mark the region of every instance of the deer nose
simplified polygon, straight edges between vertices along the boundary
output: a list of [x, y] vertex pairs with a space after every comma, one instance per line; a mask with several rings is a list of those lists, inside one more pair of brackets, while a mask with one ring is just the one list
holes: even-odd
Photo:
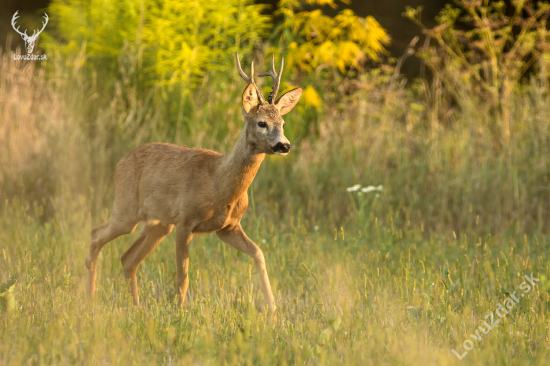
[[272, 149], [275, 153], [280, 152], [284, 153], [288, 153], [291, 147], [290, 143], [285, 143], [279, 142], [274, 146], [273, 145]]

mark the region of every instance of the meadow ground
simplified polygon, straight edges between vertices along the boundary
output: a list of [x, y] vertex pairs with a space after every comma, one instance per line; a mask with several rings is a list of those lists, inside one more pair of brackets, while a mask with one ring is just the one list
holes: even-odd
[[[100, 257], [97, 301], [93, 308], [86, 303], [84, 289], [90, 216], [82, 202], [73, 202], [70, 209], [46, 224], [41, 224], [32, 208], [13, 203], [4, 205], [0, 218], [2, 250], [0, 262], [1, 273], [19, 274], [13, 290], [17, 306], [1, 316], [0, 363], [6, 365], [85, 365], [102, 364], [233, 365], [256, 364], [363, 365], [368, 364], [399, 365], [547, 365], [549, 358], [548, 279], [550, 275], [547, 257], [548, 238], [510, 233], [489, 237], [424, 235], [418, 227], [399, 229], [373, 223], [364, 225], [360, 230], [348, 228], [309, 227], [301, 223], [299, 216], [277, 224], [249, 214], [243, 225], [263, 249], [278, 306], [276, 321], [267, 321], [258, 279], [252, 260], [221, 243], [215, 235], [198, 236], [191, 244], [189, 302], [180, 310], [175, 304], [175, 244], [173, 233], [141, 265], [138, 273], [142, 307], [133, 307], [119, 259], [136, 234], [118, 239], [105, 247]], [[504, 311], [495, 312], [493, 321], [485, 315], [497, 310], [515, 291], [519, 301], [487, 335], [483, 334], [485, 320], [495, 324]], [[520, 286], [531, 273], [541, 281], [527, 293]], [[465, 347], [473, 347], [460, 362], [452, 350], [463, 356]]]

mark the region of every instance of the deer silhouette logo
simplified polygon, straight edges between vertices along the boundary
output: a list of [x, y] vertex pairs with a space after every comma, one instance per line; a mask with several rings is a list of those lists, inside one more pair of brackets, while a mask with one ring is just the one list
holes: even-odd
[[23, 32], [19, 31], [19, 26], [16, 28], [15, 20], [19, 18], [17, 10], [16, 13], [13, 15], [11, 23], [14, 30], [19, 33], [25, 42], [25, 47], [28, 54], [32, 53], [34, 48], [35, 42], [38, 36], [44, 29], [47, 24], [49, 19], [47, 14], [44, 15], [45, 21], [41, 30], [39, 31], [35, 30], [31, 36], [26, 35], [27, 29]]

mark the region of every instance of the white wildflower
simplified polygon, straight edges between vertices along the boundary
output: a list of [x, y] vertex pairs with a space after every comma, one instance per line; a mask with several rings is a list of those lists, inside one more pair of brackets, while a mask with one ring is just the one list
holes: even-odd
[[262, 239], [262, 243], [266, 243], [266, 239]]
[[361, 190], [361, 185], [359, 184], [357, 184], [351, 187], [346, 188], [347, 192], [354, 192], [359, 190], [360, 188]]
[[319, 230], [319, 226], [317, 225], [315, 225], [314, 228], [315, 231], [318, 231]]
[[372, 192], [375, 191], [383, 191], [383, 186], [381, 185], [377, 186], [373, 186], [372, 185], [365, 187], [361, 188], [361, 192], [366, 193]]
[[372, 192], [372, 191], [376, 190], [376, 187], [375, 187], [371, 185], [370, 186], [362, 188], [361, 191], [361, 192], [366, 193]]

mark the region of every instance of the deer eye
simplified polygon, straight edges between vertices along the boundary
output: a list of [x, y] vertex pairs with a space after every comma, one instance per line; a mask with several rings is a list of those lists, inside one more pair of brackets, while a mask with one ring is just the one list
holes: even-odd
[[267, 123], [265, 122], [258, 122], [258, 126], [262, 128], [267, 128]]

